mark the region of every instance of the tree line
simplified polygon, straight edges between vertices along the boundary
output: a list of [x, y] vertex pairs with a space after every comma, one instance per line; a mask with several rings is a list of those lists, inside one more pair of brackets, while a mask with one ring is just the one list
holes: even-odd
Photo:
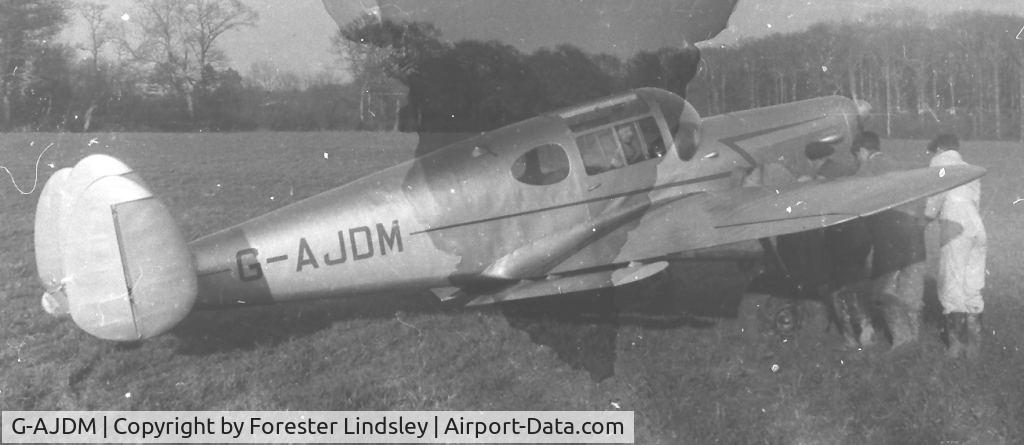
[[[636, 87], [655, 86], [686, 96], [704, 116], [833, 94], [870, 101], [877, 116], [873, 126], [897, 137], [924, 137], [939, 130], [954, 131], [970, 139], [1024, 139], [1024, 37], [1018, 37], [1022, 17], [979, 13], [934, 17], [912, 10], [885, 11], [856, 22], [819, 24], [799, 33], [777, 34], [724, 47], [683, 47], [641, 51], [625, 59], [606, 54], [592, 54], [567, 44], [526, 53], [498, 40], [446, 42], [432, 24], [382, 22], [369, 16], [340, 29], [332, 44], [346, 64], [349, 80], [339, 71], [303, 76], [281, 70], [267, 62], [256, 63], [244, 74], [229, 68], [217, 41], [223, 34], [258, 23], [258, 15], [240, 0], [139, 0], [130, 20], [111, 16], [103, 5], [88, 2], [68, 3], [63, 0], [25, 0], [0, 4], [0, 130], [69, 131], [141, 131], [348, 130], [465, 132], [488, 130], [541, 113]], [[87, 37], [73, 44], [55, 43], [54, 37], [75, 15], [87, 25]]]
[[873, 107], [875, 126], [893, 137], [928, 137], [938, 130], [953, 131], [969, 139], [1024, 139], [1024, 17], [980, 12], [959, 13], [945, 16], [930, 16], [914, 9], [899, 9], [870, 14], [859, 22], [818, 24], [801, 33], [771, 35], [733, 47], [704, 48], [701, 74], [690, 87], [691, 99], [702, 112], [712, 114], [781, 103], [824, 95], [836, 94], [869, 101]]

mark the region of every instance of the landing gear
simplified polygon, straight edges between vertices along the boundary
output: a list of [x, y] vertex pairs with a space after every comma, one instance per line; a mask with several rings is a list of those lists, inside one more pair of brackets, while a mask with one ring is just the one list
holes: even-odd
[[751, 280], [748, 290], [741, 301], [738, 310], [738, 317], [743, 324], [743, 330], [755, 333], [770, 333], [785, 339], [792, 338], [800, 328], [809, 327], [816, 330], [819, 326], [823, 332], [827, 327], [827, 312], [822, 302], [815, 297], [822, 293], [823, 289], [811, 288], [811, 284], [796, 278], [770, 239], [762, 239], [761, 244], [765, 254], [765, 270]]
[[801, 326], [804, 318], [800, 309], [800, 301], [794, 298], [762, 293], [746, 293], [740, 303], [738, 313], [738, 319], [742, 322], [744, 332], [757, 333], [769, 333], [777, 335], [783, 338], [788, 338], [794, 335]]

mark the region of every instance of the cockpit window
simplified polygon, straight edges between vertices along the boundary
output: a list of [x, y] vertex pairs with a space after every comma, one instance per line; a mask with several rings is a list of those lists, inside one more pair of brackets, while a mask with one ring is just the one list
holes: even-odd
[[650, 113], [650, 109], [646, 102], [633, 95], [617, 98], [583, 107], [561, 114], [573, 133], [583, 132], [634, 116]]
[[680, 97], [664, 91], [651, 91], [646, 94], [654, 94], [659, 107], [662, 112], [664, 119], [677, 150], [677, 154], [681, 160], [686, 161], [693, 159], [700, 146], [702, 133], [700, 116], [693, 107]]
[[621, 156], [619, 149], [611, 128], [606, 128], [597, 132], [593, 132], [577, 138], [577, 142], [581, 152], [581, 155], [587, 175], [592, 175], [604, 172], [624, 165], [624, 160]]
[[653, 116], [647, 116], [637, 121], [621, 123], [582, 135], [577, 138], [577, 142], [586, 171], [588, 175], [593, 175], [640, 162], [650, 159], [663, 156], [665, 152], [665, 145]]
[[566, 152], [559, 144], [545, 144], [527, 151], [513, 162], [511, 171], [514, 178], [521, 182], [532, 185], [548, 185], [558, 183], [567, 177], [569, 173], [569, 162]]
[[639, 121], [639, 127], [648, 148], [649, 157], [662, 157], [666, 152], [666, 146], [658, 126], [653, 117], [649, 117]]

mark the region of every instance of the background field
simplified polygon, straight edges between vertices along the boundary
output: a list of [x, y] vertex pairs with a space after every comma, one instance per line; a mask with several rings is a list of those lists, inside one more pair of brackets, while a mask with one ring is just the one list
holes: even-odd
[[[896, 355], [879, 348], [862, 351], [843, 350], [838, 334], [807, 328], [790, 341], [744, 332], [735, 317], [736, 266], [727, 262], [675, 265], [673, 278], [595, 296], [573, 297], [571, 317], [562, 305], [452, 310], [441, 308], [428, 292], [194, 314], [171, 333], [140, 344], [120, 345], [97, 340], [64, 321], [51, 318], [41, 310], [32, 249], [32, 220], [38, 192], [23, 196], [2, 176], [0, 194], [0, 409], [238, 410], [592, 410], [636, 410], [637, 443], [1024, 443], [1024, 274], [1021, 270], [1024, 220], [1024, 149], [1018, 143], [966, 143], [965, 158], [989, 169], [983, 188], [983, 213], [989, 232], [986, 338], [982, 364], [945, 361], [933, 303], [920, 344]], [[0, 134], [0, 164], [10, 169], [19, 187], [32, 188], [36, 155], [53, 142], [40, 164], [39, 185], [57, 168], [69, 166], [88, 153], [111, 153], [135, 168], [170, 208], [190, 240], [409, 158], [416, 143], [415, 136], [365, 133], [248, 133], [242, 134]], [[886, 141], [887, 148], [902, 158], [924, 160], [922, 141]], [[603, 306], [619, 307], [617, 317], [594, 309]]]

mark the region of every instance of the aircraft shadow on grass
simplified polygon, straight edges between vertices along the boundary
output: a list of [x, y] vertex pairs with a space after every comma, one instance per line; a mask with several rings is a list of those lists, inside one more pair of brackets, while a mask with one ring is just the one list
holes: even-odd
[[[616, 289], [568, 294], [557, 298], [528, 300], [508, 303], [498, 306], [510, 326], [527, 334], [533, 343], [551, 348], [561, 360], [575, 369], [586, 371], [596, 382], [612, 376], [616, 359], [616, 341], [620, 327], [633, 326], [649, 329], [673, 329], [684, 327], [703, 329], [714, 327], [719, 319], [735, 317], [741, 292], [722, 292], [722, 286], [693, 286], [686, 283], [703, 283], [697, 278], [710, 272], [729, 277], [735, 270], [731, 264], [718, 263], [702, 266], [699, 274], [686, 266], [674, 267], [671, 275], [658, 276], [650, 282], [624, 286]], [[353, 299], [329, 300], [287, 305], [255, 307], [245, 310], [195, 312], [172, 332], [179, 340], [179, 353], [199, 356], [279, 344], [298, 337], [306, 337], [329, 328], [335, 323], [350, 320], [395, 318], [401, 314], [423, 314], [478, 310], [474, 309], [447, 309], [430, 294], [406, 293], [382, 295], [372, 300]]]

